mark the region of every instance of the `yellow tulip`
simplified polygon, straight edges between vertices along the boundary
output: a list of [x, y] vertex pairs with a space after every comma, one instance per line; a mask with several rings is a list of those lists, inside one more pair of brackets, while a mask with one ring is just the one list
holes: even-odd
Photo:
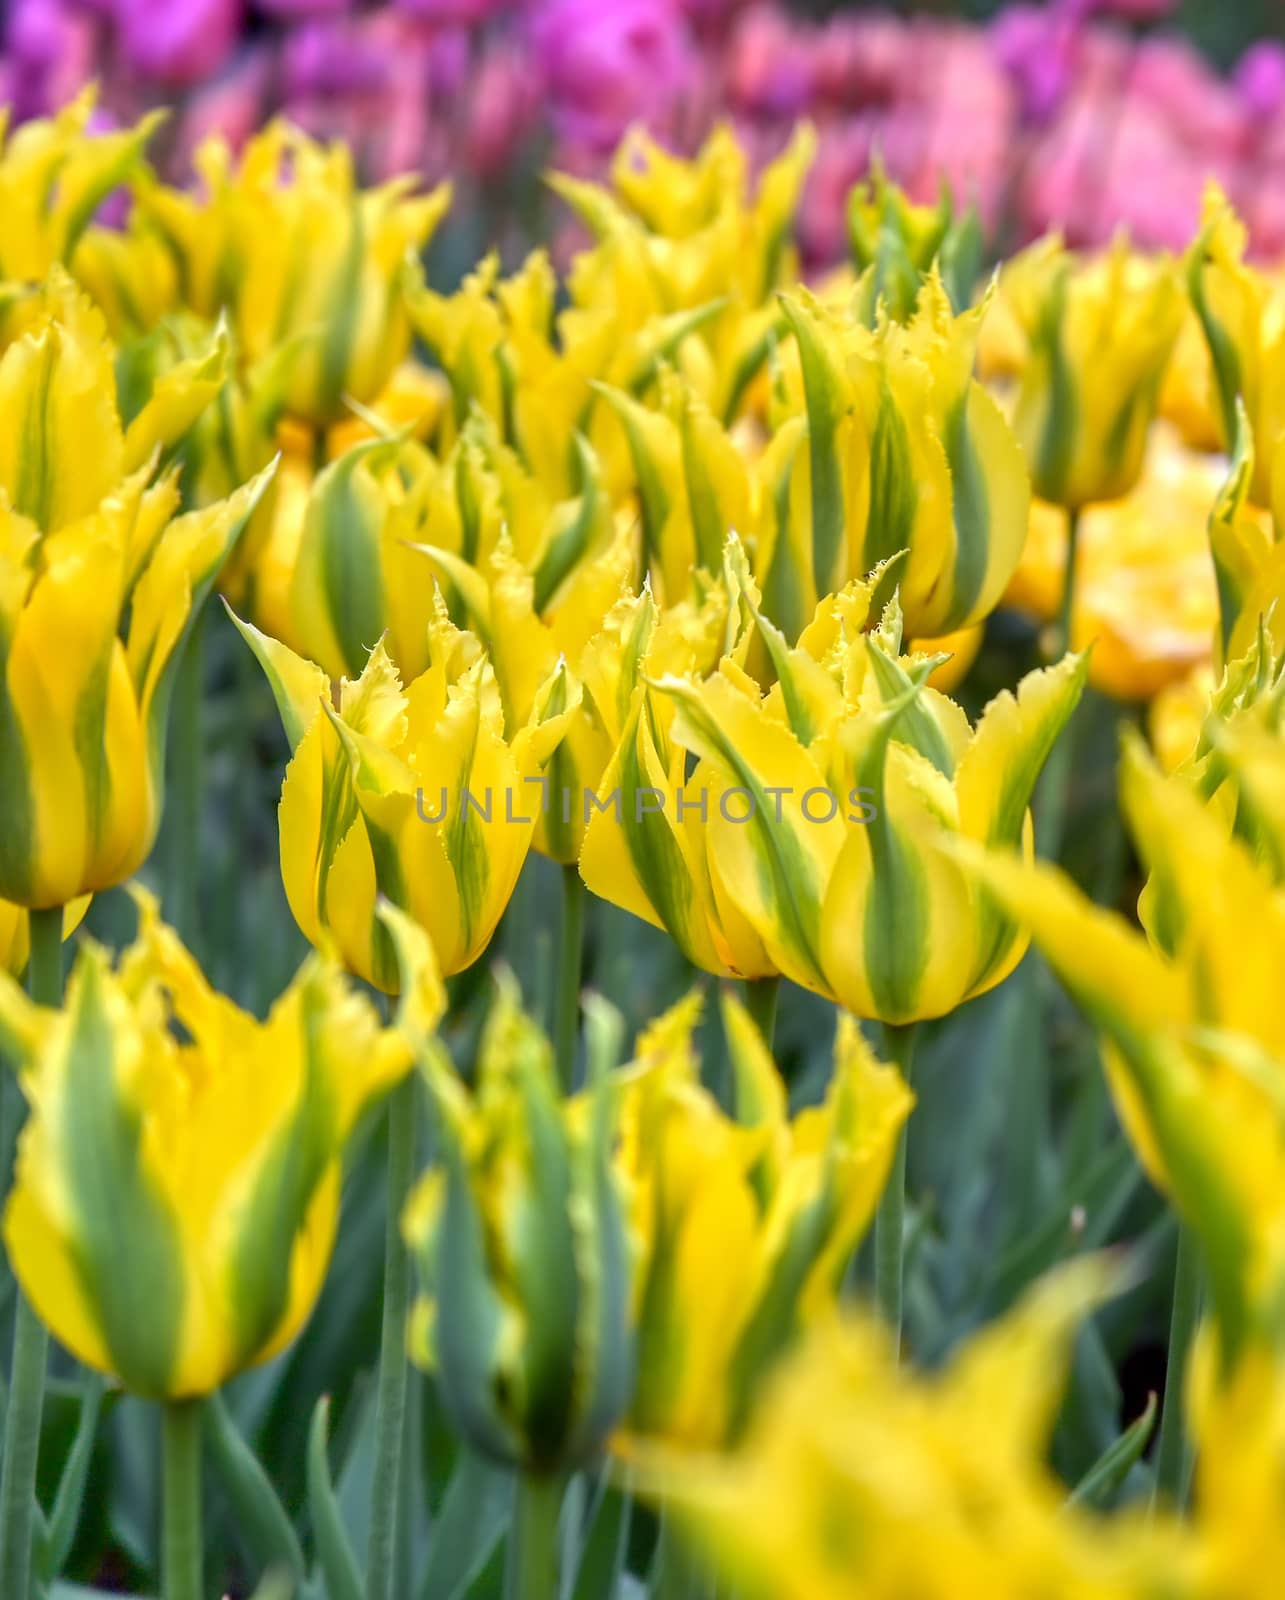
[[303, 933], [318, 947], [332, 941], [351, 970], [384, 991], [395, 991], [399, 980], [394, 953], [376, 910], [381, 896], [410, 915], [429, 934], [439, 966], [448, 977], [470, 965], [485, 950], [516, 885], [545, 796], [544, 768], [566, 731], [580, 691], [562, 665], [543, 683], [526, 724], [507, 730], [493, 668], [474, 636], [454, 628], [440, 605], [430, 627], [428, 669], [404, 684], [381, 641], [373, 649], [359, 678], [332, 687], [323, 669], [246, 623], [237, 622], [270, 681], [293, 753], [284, 783], [279, 814], [282, 875], [291, 909]]
[[0, 213], [5, 219], [0, 245], [0, 283], [38, 284], [56, 264], [67, 264], [102, 201], [139, 166], [145, 144], [163, 115], [154, 112], [132, 128], [93, 135], [87, 130], [97, 95], [89, 88], [52, 118], [31, 120], [10, 132], [7, 110], [0, 110]]
[[1056, 236], [1037, 242], [1007, 266], [1003, 275], [1004, 294], [1025, 334], [1029, 350], [1016, 401], [1014, 427], [1030, 465], [1034, 490], [1041, 498], [1071, 510], [1126, 495], [1140, 476], [1149, 427], [1157, 412], [1161, 381], [1181, 327], [1184, 302], [1177, 270], [1167, 258], [1148, 259], [1135, 254], [1122, 234], [1103, 256], [1086, 261], [1066, 252]]
[[1135, 742], [1125, 749], [1122, 802], [1150, 879], [1141, 906], [1150, 942], [1113, 913], [1091, 905], [1059, 872], [994, 858], [971, 857], [970, 869], [1012, 916], [1019, 917], [1105, 1040], [1105, 1064], [1125, 1128], [1146, 1170], [1196, 1233], [1205, 1256], [1222, 1373], [1228, 1373], [1256, 1335], [1272, 1335], [1285, 1276], [1285, 1028], [1279, 1004], [1279, 951], [1285, 947], [1285, 820], [1279, 798], [1285, 791], [1285, 748], [1278, 737], [1244, 727], [1214, 752], [1214, 776], [1226, 775], [1233, 807], [1203, 804], [1190, 775], [1162, 778]]
[[360, 1113], [409, 1071], [421, 1026], [435, 1023], [444, 999], [422, 935], [393, 915], [386, 925], [402, 959], [408, 1003], [401, 1027], [382, 1029], [372, 1005], [352, 991], [331, 959], [311, 958], [262, 1024], [210, 989], [193, 959], [140, 891], [141, 931], [115, 965], [98, 945], [83, 944], [62, 1011], [36, 1007], [8, 977], [0, 977], [0, 1034], [19, 1061], [31, 1115], [20, 1142], [14, 1187], [4, 1217], [4, 1244], [22, 1289], [54, 1334], [78, 1359], [147, 1397], [172, 1399], [202, 1394], [287, 1346], [305, 1322], [321, 1286], [337, 1227], [342, 1149]]
[[[858, 1015], [898, 1024], [939, 1016], [999, 983], [1021, 959], [1027, 941], [937, 846], [950, 836], [1032, 849], [1032, 827], [1027, 808], [1038, 773], [1079, 696], [1087, 663], [1076, 655], [1023, 679], [1015, 696], [1005, 692], [990, 703], [975, 730], [960, 707], [924, 684], [937, 659], [900, 656], [900, 625], [893, 606], [876, 633], [864, 633], [871, 586], [857, 585], [824, 605], [794, 651], [760, 614], [755, 619], [773, 657], [778, 683], [767, 695], [730, 661], [703, 682], [667, 676], [652, 691], [675, 706], [669, 744], [699, 758], [686, 786], [707, 795], [703, 864], [718, 908], [762, 947], [767, 967], [834, 999]], [[675, 862], [666, 895], [692, 894]]]
[[200, 359], [163, 379], [126, 429], [118, 413], [112, 355], [99, 314], [61, 277], [54, 279], [29, 330], [0, 356], [0, 663], [0, 778], [6, 822], [0, 836], [0, 895], [28, 907], [55, 907], [125, 880], [145, 860], [160, 822], [167, 708], [179, 652], [208, 589], [270, 477], [271, 468], [223, 502], [178, 518], [177, 468], [156, 476], [157, 455], [219, 383]]
[[342, 417], [346, 398], [372, 401], [407, 353], [411, 333], [400, 290], [404, 256], [424, 247], [450, 202], [445, 185], [425, 196], [414, 196], [412, 179], [396, 179], [376, 189], [359, 189], [348, 150], [342, 144], [324, 148], [285, 123], [276, 122], [250, 141], [237, 164], [222, 141], [208, 141], [195, 157], [204, 192], [199, 194], [149, 184], [137, 196], [145, 217], [163, 236], [178, 262], [183, 300], [207, 318], [226, 309], [247, 364], [274, 372], [285, 411], [318, 429]]
[[908, 552], [896, 573], [907, 630], [912, 637], [936, 637], [980, 621], [996, 606], [1018, 561], [1028, 521], [1029, 483], [1019, 447], [995, 403], [973, 377], [975, 347], [990, 300], [956, 318], [936, 268], [922, 286], [915, 316], [904, 326], [883, 318], [872, 331], [863, 324], [857, 297], [843, 314], [804, 293], [784, 298], [801, 361], [807, 432], [778, 434], [774, 498], [785, 510], [776, 526], [767, 518], [754, 563], [767, 612], [792, 640], [822, 598], [902, 551]]
[[950, 191], [945, 184], [935, 206], [914, 204], [899, 186], [889, 181], [879, 160], [874, 161], [870, 181], [856, 185], [848, 201], [848, 231], [852, 258], [863, 277], [863, 292], [872, 320], [880, 303], [894, 320], [905, 321], [913, 314], [924, 278], [937, 265], [955, 311], [962, 311], [970, 305], [980, 272], [983, 241], [976, 208], [970, 208], [957, 219]]
[[724, 649], [742, 658], [749, 642], [740, 625], [734, 562], [744, 563], [737, 548], [728, 569], [732, 584], [712, 587], [699, 606], [690, 604], [659, 610], [650, 591], [619, 602], [580, 664], [588, 699], [608, 738], [611, 755], [595, 791], [584, 802], [580, 873], [592, 893], [667, 931], [685, 957], [703, 970], [724, 976], [770, 976], [778, 970], [758, 934], [719, 889], [711, 868], [710, 808], [717, 801], [701, 773], [686, 776], [687, 753], [673, 738], [674, 705], [649, 686], [668, 675], [709, 672]]
[[1237, 406], [1244, 405], [1252, 435], [1255, 464], [1249, 493], [1258, 506], [1272, 505], [1275, 450], [1285, 430], [1285, 294], [1276, 282], [1244, 261], [1248, 235], [1216, 183], [1206, 190], [1202, 231], [1185, 259], [1190, 296], [1204, 329], [1217, 391], [1220, 440], [1225, 449], [1233, 448], [1238, 434]]
[[[1210, 661], [1218, 619], [1219, 598], [1208, 534], [1210, 512], [1218, 496], [1221, 474], [1216, 460], [1182, 449], [1166, 431], [1153, 435], [1143, 476], [1122, 500], [1087, 507], [1079, 521], [1070, 641], [1072, 648], [1091, 651], [1088, 681], [1102, 692], [1120, 700], [1146, 700]], [[1067, 557], [1068, 529], [1062, 509], [1040, 500], [1032, 503], [1030, 530], [1020, 563], [1005, 594], [1005, 603], [1051, 624], [1060, 616]]]
[[1049, 1439], [1067, 1372], [1074, 1326], [1102, 1293], [1107, 1276], [1101, 1263], [1087, 1260], [1041, 1282], [1012, 1312], [968, 1340], [937, 1373], [917, 1374], [900, 1365], [884, 1328], [861, 1318], [824, 1322], [789, 1360], [761, 1398], [739, 1449], [721, 1456], [659, 1453], [644, 1466], [644, 1483], [714, 1557], [721, 1575], [765, 1600], [949, 1600], [983, 1596], [990, 1600], [1157, 1600], [1160, 1595], [1195, 1600], [1195, 1556], [1179, 1525], [1125, 1513], [1109, 1521], [1067, 1504], [1067, 1490], [1047, 1466]]
[[694, 994], [650, 1027], [640, 1040], [635, 1061], [618, 1082], [620, 1145], [615, 1164], [627, 1196], [636, 1244], [637, 1388], [618, 1447], [627, 1457], [643, 1441], [663, 1440], [698, 1448], [716, 1448], [738, 1429], [769, 1368], [799, 1333], [831, 1312], [846, 1264], [873, 1214], [913, 1097], [894, 1068], [878, 1063], [851, 1017], [840, 1019], [834, 1070], [825, 1103], [788, 1117], [784, 1083], [752, 1021], [734, 997], [724, 996], [723, 1011], [736, 1086], [734, 1116], [728, 1116], [703, 1086], [692, 1033], [700, 1017], [700, 998]]
[[533, 1475], [564, 1471], [595, 1462], [628, 1400], [635, 1372], [628, 1314], [628, 1252], [617, 1182], [610, 1167], [609, 1087], [602, 1079], [573, 1103], [560, 1098], [551, 1047], [539, 1029], [521, 1013], [511, 978], [503, 977], [478, 1051], [476, 1091], [470, 1096], [447, 1063], [430, 1055], [427, 1075], [439, 1109], [444, 1161], [421, 1181], [403, 1214], [403, 1230], [420, 1264], [422, 1292], [412, 1315], [410, 1346], [414, 1360], [440, 1375], [442, 1404], [471, 1447]]

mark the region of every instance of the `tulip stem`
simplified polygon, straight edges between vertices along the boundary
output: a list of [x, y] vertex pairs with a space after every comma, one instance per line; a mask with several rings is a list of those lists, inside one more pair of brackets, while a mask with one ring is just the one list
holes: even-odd
[[[904, 1123], [899, 1132], [891, 1171], [876, 1214], [875, 1231], [875, 1288], [877, 1305], [891, 1333], [895, 1352], [900, 1355], [903, 1312], [904, 1240], [904, 1211], [908, 1124]], [[912, 1023], [900, 1026], [885, 1024], [885, 1056], [897, 1065], [907, 1085], [911, 1082], [917, 1025]]]
[[745, 985], [746, 1008], [757, 1027], [769, 1051], [773, 1051], [778, 1004], [780, 982], [779, 975], [774, 974], [763, 977], [747, 979]]
[[202, 854], [200, 836], [203, 756], [203, 721], [204, 613], [194, 618], [177, 672], [171, 739], [168, 858], [169, 919], [189, 949], [195, 949], [198, 933], [198, 869]]
[[558, 1593], [557, 1530], [564, 1483], [559, 1475], [518, 1472], [515, 1485], [515, 1513], [509, 1530], [505, 1574], [504, 1600], [553, 1600]]
[[[48, 1333], [20, 1288], [17, 1298], [9, 1394], [0, 1471], [0, 1596], [27, 1596], [30, 1586], [33, 1524], [36, 1502], [35, 1487], [47, 1362]], [[62, 999], [62, 908], [31, 910], [28, 985], [32, 999], [42, 1005], [56, 1007]]]
[[577, 864], [571, 863], [562, 867], [563, 883], [561, 943], [555, 1006], [554, 1041], [557, 1067], [564, 1092], [573, 1087], [579, 1025], [584, 929], [584, 886]]
[[163, 1412], [163, 1508], [162, 1571], [164, 1600], [203, 1600], [203, 1545], [201, 1477], [201, 1401], [187, 1400], [167, 1403]]
[[415, 1152], [415, 1082], [413, 1073], [396, 1090], [389, 1101], [389, 1151], [383, 1313], [377, 1396], [375, 1451], [367, 1571], [367, 1600], [391, 1600], [395, 1567], [408, 1379], [406, 1333], [409, 1292], [409, 1258], [401, 1233], [401, 1218], [410, 1189]]
[[1154, 1504], [1164, 1501], [1180, 1512], [1187, 1499], [1194, 1460], [1184, 1425], [1182, 1397], [1189, 1352], [1199, 1315], [1202, 1285], [1198, 1242], [1191, 1228], [1180, 1222], [1166, 1374], [1156, 1465]]
[[1067, 510], [1067, 538], [1058, 628], [1053, 655], [1054, 660], [1060, 659], [1071, 647], [1073, 614], [1076, 584], [1076, 573], [1081, 523], [1081, 511], [1073, 508]]

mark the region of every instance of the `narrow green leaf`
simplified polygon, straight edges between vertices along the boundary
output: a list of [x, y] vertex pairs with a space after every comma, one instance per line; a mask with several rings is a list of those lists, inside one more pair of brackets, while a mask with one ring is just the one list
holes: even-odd
[[324, 1577], [329, 1600], [363, 1600], [360, 1573], [339, 1510], [331, 1480], [327, 1451], [329, 1399], [325, 1395], [318, 1400], [313, 1414], [308, 1450], [308, 1495], [316, 1545], [317, 1561]]
[[237, 1428], [221, 1391], [211, 1396], [205, 1410], [206, 1432], [215, 1465], [236, 1517], [238, 1527], [252, 1556], [265, 1568], [280, 1567], [301, 1578], [306, 1570], [302, 1550], [290, 1519], [262, 1465]]
[[53, 1507], [37, 1551], [36, 1568], [43, 1582], [49, 1582], [61, 1571], [71, 1550], [79, 1523], [89, 1469], [95, 1444], [105, 1382], [101, 1374], [90, 1372], [85, 1375], [76, 1432], [61, 1475]]
[[1132, 1468], [1140, 1459], [1149, 1444], [1155, 1425], [1158, 1411], [1157, 1396], [1153, 1391], [1149, 1396], [1145, 1410], [1098, 1459], [1070, 1493], [1067, 1503], [1105, 1510], [1110, 1506]]
[[419, 1591], [421, 1600], [453, 1600], [466, 1591], [489, 1562], [504, 1532], [512, 1506], [511, 1474], [462, 1447], [439, 1513], [431, 1529], [428, 1560]]

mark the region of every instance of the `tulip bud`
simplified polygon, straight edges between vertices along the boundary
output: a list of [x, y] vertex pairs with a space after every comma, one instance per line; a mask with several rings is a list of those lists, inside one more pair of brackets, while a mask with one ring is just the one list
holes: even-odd
[[412, 1317], [411, 1350], [416, 1362], [440, 1374], [442, 1402], [461, 1435], [477, 1450], [532, 1475], [572, 1470], [595, 1461], [627, 1405], [635, 1374], [629, 1321], [629, 1262], [620, 1199], [610, 1163], [610, 1090], [604, 1080], [570, 1104], [559, 1096], [551, 1047], [539, 1029], [521, 1012], [512, 978], [503, 976], [479, 1049], [476, 1092], [468, 1094], [447, 1063], [431, 1060], [429, 1078], [441, 1117], [443, 1164], [425, 1176], [406, 1210], [403, 1229], [420, 1265], [423, 1292]]
[[20, 1141], [14, 1188], [4, 1216], [5, 1246], [22, 1289], [58, 1339], [82, 1361], [146, 1397], [174, 1399], [209, 1393], [234, 1374], [279, 1352], [298, 1334], [320, 1290], [337, 1225], [342, 1150], [362, 1111], [410, 1070], [420, 1027], [434, 1025], [444, 1000], [423, 936], [396, 918], [387, 925], [403, 966], [407, 1027], [381, 1028], [373, 1007], [350, 990], [333, 961], [312, 957], [262, 1024], [213, 991], [147, 894], [138, 891], [141, 930], [115, 966], [98, 945], [83, 944], [60, 1012], [33, 1005], [10, 978], [0, 976], [0, 1035], [19, 1063], [32, 1114]]

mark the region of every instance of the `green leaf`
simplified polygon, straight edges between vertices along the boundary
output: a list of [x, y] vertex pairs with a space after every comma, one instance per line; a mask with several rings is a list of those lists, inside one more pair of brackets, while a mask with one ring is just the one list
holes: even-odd
[[504, 1533], [511, 1510], [513, 1496], [511, 1474], [462, 1447], [441, 1508], [430, 1532], [428, 1563], [419, 1589], [421, 1600], [451, 1600], [465, 1592], [486, 1567]]
[[341, 1516], [331, 1480], [327, 1451], [329, 1399], [324, 1396], [318, 1400], [313, 1414], [308, 1450], [308, 1495], [316, 1545], [317, 1561], [325, 1580], [328, 1600], [363, 1600], [360, 1573]]
[[613, 1600], [618, 1588], [628, 1549], [632, 1512], [632, 1499], [627, 1490], [608, 1482], [605, 1475], [593, 1509], [572, 1592], [572, 1600]]
[[94, 1448], [105, 1385], [103, 1377], [97, 1373], [87, 1373], [83, 1384], [76, 1432], [61, 1475], [54, 1504], [36, 1556], [36, 1569], [43, 1581], [48, 1582], [62, 1570], [71, 1551], [79, 1524], [89, 1470]]
[[1068, 1504], [1077, 1504], [1096, 1509], [1106, 1509], [1111, 1505], [1134, 1465], [1140, 1460], [1150, 1441], [1158, 1414], [1157, 1395], [1152, 1392], [1142, 1413], [1099, 1458], [1074, 1488], [1068, 1498]]
[[302, 1550], [290, 1519], [262, 1465], [239, 1432], [221, 1392], [213, 1394], [205, 1409], [206, 1435], [218, 1473], [236, 1517], [237, 1526], [251, 1555], [265, 1568], [281, 1567], [300, 1578], [306, 1572]]

